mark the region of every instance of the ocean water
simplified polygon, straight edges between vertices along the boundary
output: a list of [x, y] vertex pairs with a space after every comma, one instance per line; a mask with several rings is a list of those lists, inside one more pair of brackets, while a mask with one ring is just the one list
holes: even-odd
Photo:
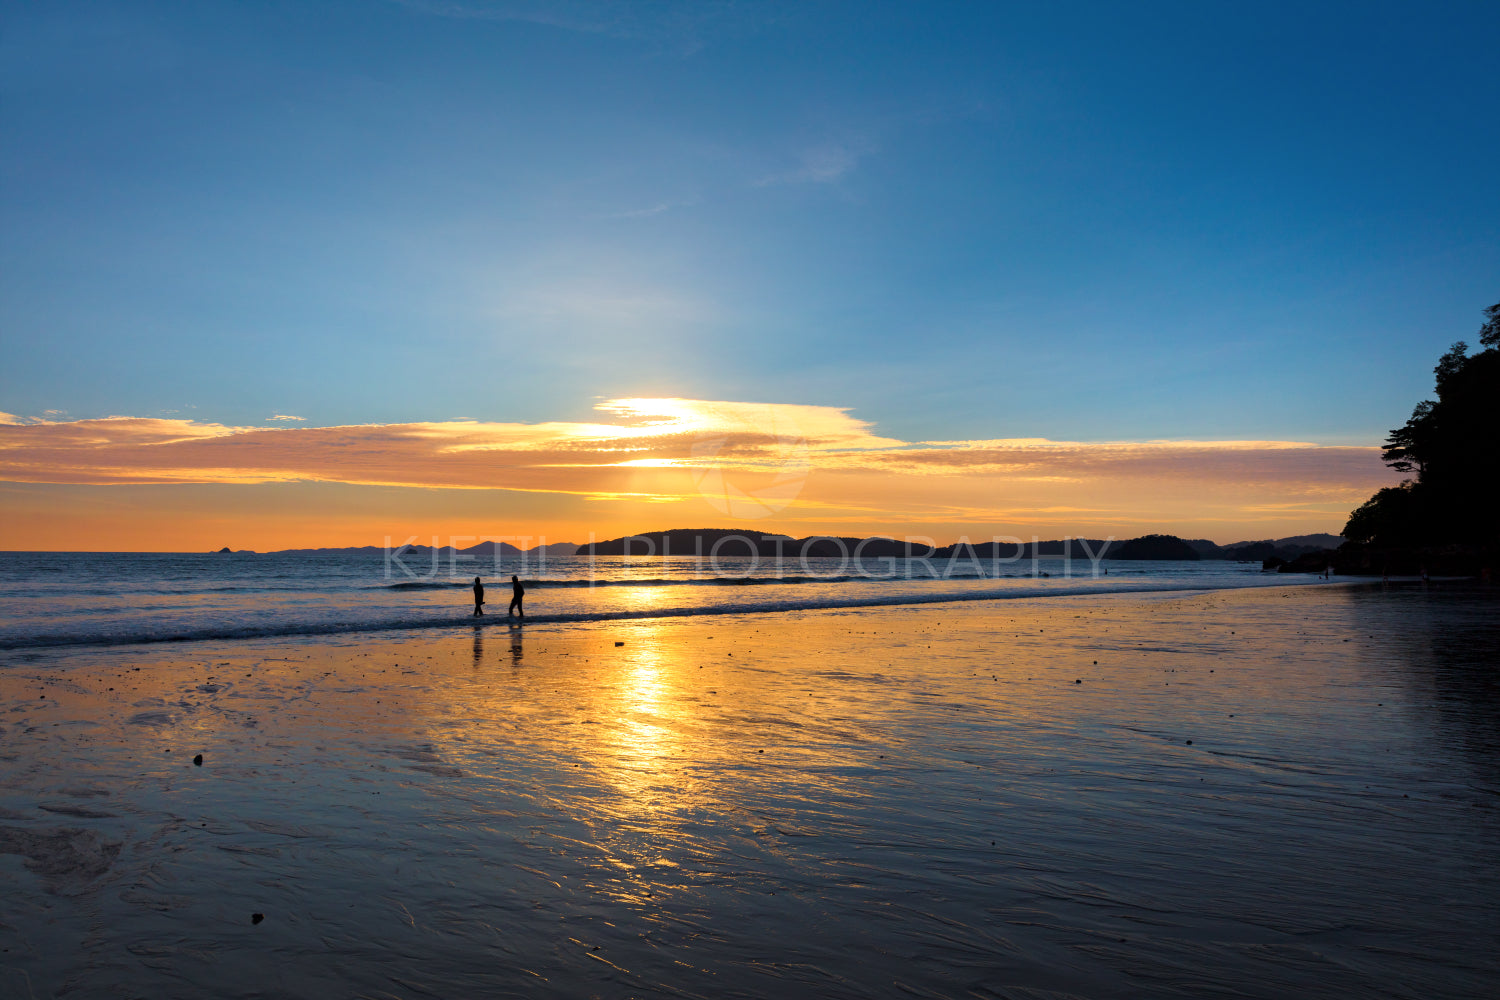
[[194, 640], [316, 635], [472, 625], [471, 579], [480, 574], [486, 583], [488, 616], [503, 619], [510, 597], [509, 576], [525, 580], [527, 621], [565, 623], [1089, 594], [1205, 590], [1315, 583], [1316, 577], [1266, 574], [1255, 564], [1223, 562], [1134, 562], [1047, 557], [1013, 562], [869, 559], [858, 565], [836, 559], [567, 557], [549, 559], [433, 558], [390, 559], [380, 553], [262, 554], [0, 552], [0, 649], [131, 644]]

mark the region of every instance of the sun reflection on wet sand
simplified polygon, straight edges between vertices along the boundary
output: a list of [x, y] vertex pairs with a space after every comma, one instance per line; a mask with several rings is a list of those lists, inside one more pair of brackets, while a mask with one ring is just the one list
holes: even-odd
[[[593, 739], [580, 747], [586, 754], [590, 749], [601, 779], [607, 781], [626, 799], [637, 801], [653, 799], [664, 786], [660, 779], [665, 769], [678, 764], [682, 750], [683, 707], [672, 679], [680, 666], [654, 637], [650, 628], [634, 629], [629, 654], [621, 657], [615, 671], [617, 679], [612, 691], [614, 704], [596, 703], [596, 710], [608, 720], [588, 730]], [[684, 791], [676, 781], [672, 787]]]

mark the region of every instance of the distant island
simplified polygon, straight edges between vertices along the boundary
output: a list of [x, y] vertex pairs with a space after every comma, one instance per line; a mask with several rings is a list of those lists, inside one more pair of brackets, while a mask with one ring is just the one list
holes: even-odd
[[965, 560], [1007, 560], [1069, 556], [1078, 560], [1218, 560], [1292, 563], [1305, 556], [1330, 552], [1344, 541], [1338, 536], [1329, 534], [1299, 535], [1280, 539], [1238, 542], [1223, 547], [1207, 539], [1185, 540], [1173, 535], [1153, 534], [1126, 540], [1069, 538], [1017, 543], [988, 541], [940, 546], [915, 543], [882, 536], [810, 536], [802, 538], [743, 529], [709, 528], [701, 529], [675, 529], [624, 536], [577, 547], [577, 556], [658, 556], [832, 558]]
[[[930, 546], [882, 536], [810, 536], [802, 538], [741, 528], [666, 529], [614, 538], [589, 544], [551, 543], [524, 550], [505, 542], [486, 541], [464, 548], [410, 544], [392, 548], [371, 545], [359, 546], [284, 549], [262, 553], [225, 547], [213, 553], [224, 555], [313, 556], [365, 555], [417, 560], [486, 557], [542, 559], [576, 556], [627, 556], [836, 558], [858, 556], [862, 559], [1005, 560], [1071, 556], [1074, 560], [1211, 560], [1263, 562], [1268, 568], [1308, 561], [1309, 556], [1324, 560], [1344, 539], [1327, 533], [1219, 545], [1207, 539], [1183, 539], [1173, 535], [1151, 534], [1129, 539], [1065, 538], [1016, 543], [986, 541], [963, 545]], [[1322, 561], [1307, 571], [1322, 570]]]

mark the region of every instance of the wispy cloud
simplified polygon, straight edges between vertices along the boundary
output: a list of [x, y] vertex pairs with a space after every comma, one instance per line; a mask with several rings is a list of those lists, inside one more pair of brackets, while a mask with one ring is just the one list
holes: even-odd
[[604, 218], [625, 219], [651, 217], [665, 212], [674, 207], [672, 203], [666, 202], [660, 202], [648, 207], [605, 214]]
[[674, 289], [653, 288], [646, 284], [626, 282], [578, 282], [568, 281], [517, 288], [508, 291], [496, 305], [495, 316], [508, 318], [513, 317], [566, 330], [570, 335], [626, 331], [655, 336], [710, 321], [716, 314], [710, 303]]
[[795, 7], [769, 3], [746, 4], [732, 0], [395, 0], [403, 6], [428, 14], [459, 19], [526, 22], [572, 32], [602, 35], [663, 45], [689, 56], [714, 38], [750, 34], [795, 12]]
[[860, 160], [876, 151], [875, 143], [864, 138], [820, 143], [802, 150], [797, 159], [797, 164], [789, 169], [770, 174], [754, 181], [753, 185], [759, 187], [783, 184], [817, 183], [824, 184], [835, 182], [856, 168]]
[[602, 214], [595, 217], [603, 219], [636, 219], [653, 217], [676, 209], [689, 207], [699, 204], [700, 199], [695, 197], [676, 200], [669, 200], [659, 201], [647, 206]]
[[304, 422], [306, 418], [299, 416], [281, 414], [277, 414], [265, 418], [269, 421], [286, 422]]

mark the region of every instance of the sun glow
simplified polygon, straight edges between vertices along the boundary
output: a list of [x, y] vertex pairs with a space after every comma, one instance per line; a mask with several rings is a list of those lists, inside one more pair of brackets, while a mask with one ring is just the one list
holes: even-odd
[[[463, 520], [455, 534], [516, 528], [574, 543], [663, 526], [662, 505], [712, 519], [782, 518], [777, 530], [809, 533], [897, 533], [921, 527], [951, 537], [980, 529], [1108, 534], [1163, 529], [1231, 540], [1337, 528], [1351, 506], [1392, 480], [1375, 447], [1326, 446], [1290, 441], [1053, 441], [1036, 438], [914, 441], [885, 438], [841, 407], [629, 396], [599, 402], [600, 422], [489, 423], [472, 420], [381, 425], [238, 427], [171, 418], [61, 419], [8, 416], [0, 420], [0, 478], [13, 484], [0, 509], [0, 548], [217, 548], [226, 542], [257, 549], [376, 543], [386, 534], [427, 534]], [[452, 495], [460, 490], [485, 495], [471, 503]], [[314, 483], [320, 491], [321, 508], [307, 505]]]

